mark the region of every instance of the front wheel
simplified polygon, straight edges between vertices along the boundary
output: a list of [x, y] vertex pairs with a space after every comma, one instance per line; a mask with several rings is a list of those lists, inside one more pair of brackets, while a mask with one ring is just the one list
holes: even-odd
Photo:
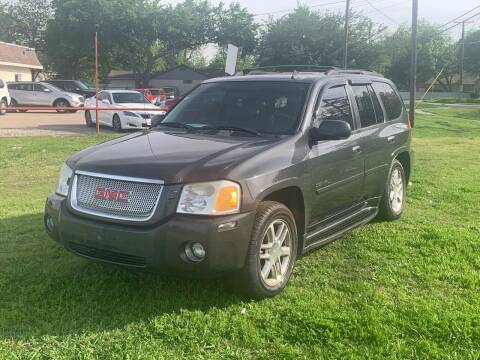
[[407, 186], [405, 172], [401, 163], [395, 159], [392, 164], [387, 181], [385, 192], [380, 204], [379, 216], [384, 219], [390, 221], [396, 220], [400, 218], [405, 208], [406, 196], [406, 188]]
[[[58, 108], [63, 108], [70, 107], [70, 105], [68, 101], [64, 99], [60, 99], [55, 102], [54, 106]], [[59, 110], [55, 110], [59, 113], [64, 113], [70, 110], [61, 109], [57, 109]]]
[[94, 125], [90, 111], [85, 111], [85, 120], [87, 127], [93, 127]]
[[3, 115], [5, 115], [7, 112], [7, 101], [5, 100], [1, 100], [0, 103], [0, 116]]
[[286, 285], [291, 275], [296, 259], [298, 239], [296, 225], [293, 215], [289, 209], [281, 203], [270, 201], [260, 203], [257, 213], [248, 250], [246, 262], [244, 267], [239, 273], [239, 278], [242, 289], [248, 296], [255, 298], [262, 298], [274, 296], [281, 292]]
[[122, 126], [120, 118], [117, 113], [113, 116], [112, 123], [113, 129], [118, 132], [122, 130]]

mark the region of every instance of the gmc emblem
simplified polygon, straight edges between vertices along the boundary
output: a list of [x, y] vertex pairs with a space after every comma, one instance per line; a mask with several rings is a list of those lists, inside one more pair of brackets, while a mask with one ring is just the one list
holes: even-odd
[[106, 200], [123, 203], [128, 203], [131, 201], [130, 200], [127, 195], [131, 195], [129, 191], [104, 188], [97, 188], [94, 195], [95, 199]]

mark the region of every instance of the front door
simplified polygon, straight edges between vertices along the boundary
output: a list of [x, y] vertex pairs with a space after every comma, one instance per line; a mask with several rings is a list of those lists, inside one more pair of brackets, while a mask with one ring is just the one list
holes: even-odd
[[33, 105], [44, 106], [53, 106], [54, 100], [55, 102], [56, 97], [52, 92], [52, 90], [51, 90], [42, 84], [40, 84], [36, 83], [35, 85], [34, 83], [34, 88]]
[[[353, 133], [351, 137], [343, 140], [321, 141], [311, 147], [309, 158], [309, 169], [312, 181], [312, 200], [313, 200], [309, 230], [314, 230], [315, 226], [328, 217], [338, 213], [347, 212], [362, 201], [363, 195], [364, 167], [364, 157], [358, 142], [358, 135]], [[353, 132], [355, 125], [351, 104], [347, 92], [345, 83], [329, 87], [324, 90], [318, 103], [313, 126], [317, 126], [324, 120], [340, 120], [349, 123]]]

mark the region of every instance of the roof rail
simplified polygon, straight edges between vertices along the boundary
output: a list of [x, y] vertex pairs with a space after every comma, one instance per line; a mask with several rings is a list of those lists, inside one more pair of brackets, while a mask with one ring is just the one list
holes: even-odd
[[327, 75], [343, 74], [362, 75], [367, 75], [384, 77], [385, 76], [381, 74], [376, 72], [358, 69], [340, 69], [336, 68], [331, 70], [327, 72]]
[[242, 70], [244, 75], [255, 75], [273, 73], [283, 73], [306, 72], [318, 72], [325, 73], [329, 71], [338, 70], [338, 68], [333, 66], [326, 66], [304, 65], [282, 65], [278, 66], [272, 66], [260, 67]]

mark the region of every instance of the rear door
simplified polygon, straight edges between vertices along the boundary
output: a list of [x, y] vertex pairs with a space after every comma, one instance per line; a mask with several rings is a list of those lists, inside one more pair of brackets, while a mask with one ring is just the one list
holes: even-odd
[[19, 105], [33, 105], [34, 103], [34, 99], [33, 84], [31, 83], [16, 83], [18, 84], [14, 84], [15, 89], [12, 95], [14, 96], [12, 96]]
[[[331, 215], [352, 211], [362, 199], [363, 193], [364, 159], [359, 146], [356, 135], [352, 135], [350, 138], [342, 140], [322, 141], [312, 145], [309, 155], [309, 171], [312, 177], [312, 190], [311, 194], [313, 201], [309, 231], [315, 230], [315, 226]], [[351, 103], [347, 91], [345, 82], [327, 86], [323, 91], [315, 113], [315, 118], [312, 126], [317, 126], [324, 120], [340, 120], [349, 123], [353, 131], [356, 126], [354, 121]]]
[[388, 174], [389, 168], [391, 161], [388, 152], [388, 137], [384, 131], [385, 127], [385, 113], [373, 89], [371, 81], [366, 83], [352, 83], [351, 88], [355, 101], [355, 111], [357, 115], [358, 138], [358, 142], [364, 157], [365, 165], [364, 163], [365, 172], [364, 195], [365, 199], [372, 199], [381, 196], [384, 183]]

